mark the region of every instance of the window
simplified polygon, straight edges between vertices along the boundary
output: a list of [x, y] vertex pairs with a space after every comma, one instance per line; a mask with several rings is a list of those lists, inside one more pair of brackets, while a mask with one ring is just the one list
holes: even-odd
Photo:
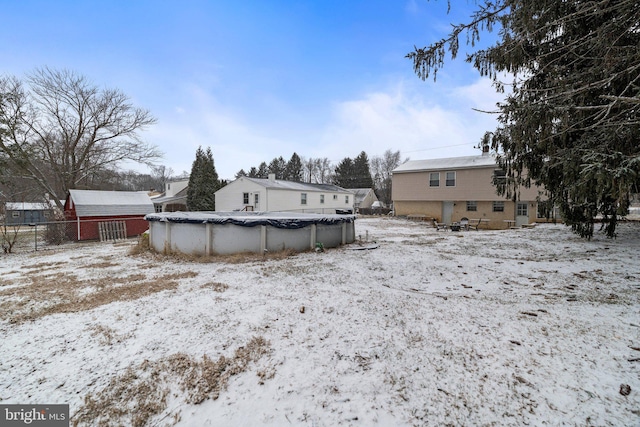
[[430, 177], [429, 184], [430, 187], [439, 187], [440, 183], [440, 174], [436, 172], [434, 173], [430, 173]]
[[516, 215], [519, 216], [528, 216], [528, 203], [526, 202], [520, 202], [517, 204], [516, 211]]
[[243, 203], [244, 205], [248, 205], [249, 203], [249, 193], [243, 193]]
[[467, 201], [466, 204], [466, 210], [469, 211], [473, 211], [473, 212], [477, 211], [477, 201]]
[[504, 212], [504, 201], [494, 201], [493, 204], [493, 212]]
[[307, 203], [307, 193], [301, 193], [301, 203], [302, 205], [306, 205]]
[[500, 184], [504, 184], [506, 181], [506, 173], [504, 170], [496, 169], [498, 170], [494, 170], [493, 178], [494, 184], [498, 185]]
[[335, 193], [333, 196], [333, 200], [337, 200], [338, 198], [338, 197]]
[[323, 204], [324, 204], [324, 199], [325, 195], [323, 194], [321, 194], [320, 197], [320, 203]]
[[15, 218], [19, 218], [20, 216], [20, 212], [15, 211], [13, 212], [12, 213], [12, 217]]
[[347, 194], [345, 197], [345, 204], [348, 204], [349, 202], [349, 197]]
[[456, 185], [456, 172], [446, 172], [446, 186], [448, 187], [452, 187]]

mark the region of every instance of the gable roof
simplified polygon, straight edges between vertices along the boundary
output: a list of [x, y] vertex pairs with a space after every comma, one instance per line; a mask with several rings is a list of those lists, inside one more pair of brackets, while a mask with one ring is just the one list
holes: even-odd
[[332, 192], [352, 194], [352, 191], [343, 188], [332, 184], [317, 184], [279, 180], [273, 180], [261, 178], [253, 178], [245, 176], [237, 179], [245, 179], [269, 189], [282, 190], [304, 191], [327, 192]]
[[70, 190], [69, 198], [74, 207], [78, 217], [106, 216], [131, 215], [143, 215], [155, 212], [152, 202], [146, 191], [138, 191], [134, 192], [122, 191], [79, 190], [78, 190]]
[[349, 190], [354, 193], [355, 200], [357, 201], [361, 201], [371, 192], [373, 192], [375, 198], [375, 193], [373, 189], [371, 188], [353, 188]]
[[166, 196], [166, 192], [159, 195], [151, 198], [152, 202], [155, 204], [160, 204], [173, 202], [180, 201], [184, 201], [186, 202], [188, 190], [188, 187], [185, 188], [176, 193], [174, 196]]
[[392, 173], [414, 172], [427, 171], [462, 169], [478, 168], [497, 167], [496, 158], [491, 155], [481, 155], [477, 156], [472, 156], [448, 158], [432, 159], [408, 161], [393, 170]]

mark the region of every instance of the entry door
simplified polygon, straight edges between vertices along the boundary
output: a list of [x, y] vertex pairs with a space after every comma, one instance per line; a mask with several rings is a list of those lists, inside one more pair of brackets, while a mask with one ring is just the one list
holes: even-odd
[[259, 193], [254, 193], [254, 209], [255, 211], [259, 211], [259, 204], [260, 200]]
[[446, 201], [442, 202], [442, 222], [450, 225], [453, 212], [454, 203], [451, 201]]
[[518, 202], [516, 206], [516, 226], [520, 227], [524, 224], [528, 224], [529, 222], [528, 209], [528, 202]]

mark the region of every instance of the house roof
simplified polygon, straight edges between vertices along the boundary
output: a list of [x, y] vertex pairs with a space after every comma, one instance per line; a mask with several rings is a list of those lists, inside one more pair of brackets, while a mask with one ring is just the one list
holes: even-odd
[[173, 202], [180, 201], [186, 201], [187, 198], [188, 186], [177, 193], [173, 196], [166, 196], [166, 192], [159, 195], [160, 196], [152, 197], [151, 199], [154, 204], [160, 204]]
[[307, 191], [326, 192], [332, 192], [352, 194], [352, 191], [332, 184], [318, 184], [278, 180], [273, 180], [261, 178], [253, 178], [245, 176], [237, 179], [245, 179], [269, 189], [282, 190]]
[[360, 201], [364, 199], [369, 193], [373, 191], [373, 189], [369, 188], [351, 188], [353, 189], [348, 189], [355, 194], [354, 195], [356, 201]]
[[489, 155], [480, 155], [478, 156], [472, 156], [448, 158], [432, 159], [408, 161], [393, 170], [392, 173], [397, 173], [442, 170], [463, 169], [477, 168], [497, 167], [495, 156]]
[[44, 202], [7, 202], [5, 206], [5, 210], [24, 211], [28, 211], [49, 210], [53, 209], [54, 203], [53, 201], [49, 202], [50, 203]]
[[144, 215], [154, 212], [154, 207], [152, 202], [146, 191], [129, 192], [125, 191], [74, 190], [70, 190], [69, 196], [75, 207], [77, 217], [107, 216], [130, 215]]

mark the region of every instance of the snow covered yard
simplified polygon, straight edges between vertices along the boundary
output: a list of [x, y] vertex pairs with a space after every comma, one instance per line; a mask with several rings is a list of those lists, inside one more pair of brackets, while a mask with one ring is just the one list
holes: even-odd
[[598, 235], [591, 241], [581, 240], [561, 225], [542, 225], [532, 229], [498, 231], [438, 232], [426, 225], [393, 218], [361, 218], [356, 221], [356, 234], [377, 241], [379, 249], [352, 250], [357, 245], [278, 258], [218, 259], [206, 263], [157, 256], [128, 254], [136, 242], [113, 244], [89, 243], [35, 253], [20, 253], [0, 257], [0, 403], [69, 403], [73, 424], [137, 425], [224, 426], [286, 425], [303, 426], [542, 425], [640, 425], [640, 223], [622, 224], [616, 241]]

